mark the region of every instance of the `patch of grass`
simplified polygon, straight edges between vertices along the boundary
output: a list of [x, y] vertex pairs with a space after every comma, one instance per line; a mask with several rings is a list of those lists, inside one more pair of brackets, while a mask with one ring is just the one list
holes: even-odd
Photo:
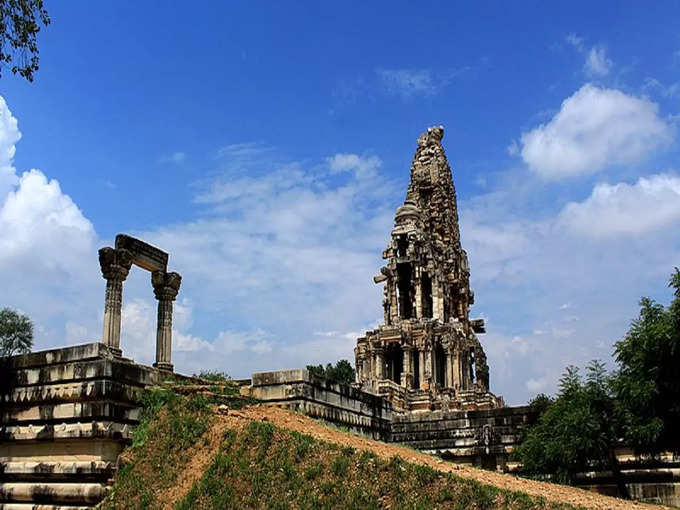
[[[440, 508], [481, 510], [492, 509], [525, 510], [537, 508], [547, 510], [574, 509], [568, 505], [555, 505], [523, 493], [508, 491], [408, 462], [397, 456], [385, 461], [371, 452], [317, 440], [310, 436], [281, 429], [266, 421], [252, 421], [243, 429], [225, 431], [217, 452], [207, 452], [213, 459], [185, 496], [174, 505], [179, 510], [222, 508], [378, 509], [388, 507], [394, 509], [421, 509]], [[125, 460], [117, 475], [115, 485], [101, 506], [105, 509], [160, 509], [167, 503], [167, 489], [176, 483], [178, 475], [186, 466], [192, 446], [208, 441], [207, 432], [212, 416], [213, 399], [199, 394], [187, 397], [176, 394], [168, 389], [154, 389], [144, 394], [140, 425], [135, 432], [134, 443], [123, 456]]]
[[267, 422], [252, 422], [249, 426], [226, 439], [220, 453], [187, 495], [175, 508], [182, 510], [209, 508], [287, 508], [318, 509], [349, 508], [374, 509], [389, 507], [395, 509], [420, 509], [441, 508], [483, 510], [490, 509], [527, 510], [532, 507], [556, 510], [558, 506], [548, 505], [540, 498], [532, 498], [525, 494], [515, 493], [436, 471], [428, 467], [410, 464], [395, 456], [387, 462], [376, 457], [373, 453], [322, 442], [301, 434], [280, 429]]
[[163, 500], [157, 496], [163, 490], [173, 485], [179, 473], [188, 459], [187, 450], [199, 441], [207, 430], [212, 413], [209, 401], [201, 395], [181, 396], [168, 389], [155, 388], [145, 392], [141, 399], [142, 408], [140, 422], [134, 432], [132, 445], [122, 458], [132, 458], [129, 464], [123, 465], [118, 474], [113, 489], [101, 505], [102, 509], [154, 509], [163, 507]]

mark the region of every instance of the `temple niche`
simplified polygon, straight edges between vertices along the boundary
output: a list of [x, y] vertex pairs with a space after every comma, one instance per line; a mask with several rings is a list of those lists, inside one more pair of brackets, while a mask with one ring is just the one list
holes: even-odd
[[483, 319], [469, 319], [469, 310], [474, 301], [474, 294], [469, 285], [469, 266], [466, 252], [461, 247], [455, 190], [451, 172], [441, 141], [444, 131], [442, 126], [430, 128], [420, 136], [410, 172], [410, 182], [403, 205], [397, 209], [390, 242], [382, 255], [386, 262], [374, 279], [375, 283], [384, 283], [384, 323], [357, 340], [355, 351], [358, 384], [388, 398], [396, 408], [408, 411], [429, 411], [439, 409], [486, 409], [503, 406], [502, 398], [489, 393], [489, 372], [484, 351], [476, 335], [485, 332]]

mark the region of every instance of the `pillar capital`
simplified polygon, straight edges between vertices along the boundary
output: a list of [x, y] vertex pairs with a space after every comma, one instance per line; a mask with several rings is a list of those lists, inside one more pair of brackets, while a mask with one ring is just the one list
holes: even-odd
[[99, 249], [99, 259], [102, 276], [107, 280], [124, 281], [127, 277], [132, 264], [133, 258], [132, 254], [127, 249], [117, 249], [109, 247]]
[[165, 300], [174, 301], [179, 291], [182, 276], [175, 272], [153, 271], [151, 275], [152, 284], [154, 289], [154, 294], [158, 300]]

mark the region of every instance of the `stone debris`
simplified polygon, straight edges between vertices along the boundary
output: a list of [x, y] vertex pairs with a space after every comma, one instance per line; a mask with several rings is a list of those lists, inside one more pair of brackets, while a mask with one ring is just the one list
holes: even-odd
[[386, 263], [374, 278], [375, 283], [384, 283], [383, 295], [384, 323], [357, 340], [355, 351], [358, 384], [390, 399], [396, 410], [419, 411], [496, 408], [503, 405], [502, 398], [489, 393], [489, 371], [484, 351], [476, 335], [485, 331], [483, 319], [469, 319], [469, 310], [474, 301], [474, 294], [469, 285], [469, 266], [466, 252], [461, 246], [455, 190], [451, 171], [441, 142], [444, 133], [443, 126], [430, 128], [420, 136], [410, 172], [410, 182], [403, 205], [397, 209], [390, 242], [383, 254]]

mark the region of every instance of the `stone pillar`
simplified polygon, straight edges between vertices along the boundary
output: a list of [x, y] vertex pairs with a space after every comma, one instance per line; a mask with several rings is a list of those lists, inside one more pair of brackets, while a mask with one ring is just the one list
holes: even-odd
[[416, 268], [415, 275], [415, 303], [414, 316], [416, 319], [420, 319], [423, 317], [422, 302], [423, 302], [422, 295], [422, 283], [421, 270], [418, 268]]
[[419, 379], [420, 389], [425, 389], [425, 358], [424, 351], [419, 350], [417, 354], [419, 355]]
[[433, 382], [432, 378], [433, 370], [433, 360], [431, 347], [425, 351], [425, 376], [426, 384], [425, 388], [429, 389], [433, 387]]
[[122, 292], [123, 282], [127, 278], [132, 262], [132, 256], [130, 252], [124, 249], [117, 249], [106, 247], [99, 250], [99, 259], [102, 275], [107, 281], [105, 300], [103, 336], [102, 342], [109, 347], [114, 354], [119, 356], [123, 353], [120, 348], [121, 317], [122, 309]]
[[453, 354], [453, 369], [452, 367], [453, 375], [453, 385], [454, 389], [459, 390], [461, 389], [461, 376], [460, 357], [459, 350], [454, 347]]
[[412, 350], [410, 346], [403, 346], [403, 362], [401, 380], [401, 385], [407, 388], [411, 388], [413, 380], [411, 359], [412, 355]]
[[380, 380], [384, 379], [384, 370], [385, 366], [384, 357], [384, 353], [382, 348], [377, 348], [374, 350], [375, 358], [375, 370], [376, 378]]
[[445, 382], [444, 386], [449, 388], [453, 388], [453, 364], [452, 359], [453, 355], [452, 351], [449, 347], [445, 352], [446, 359], [445, 372]]
[[172, 339], [172, 323], [173, 303], [178, 293], [181, 282], [181, 276], [177, 273], [167, 273], [163, 271], [152, 271], [152, 283], [155, 295], [158, 301], [157, 337], [156, 342], [156, 361], [153, 366], [163, 370], [173, 371], [173, 366], [171, 361]]

